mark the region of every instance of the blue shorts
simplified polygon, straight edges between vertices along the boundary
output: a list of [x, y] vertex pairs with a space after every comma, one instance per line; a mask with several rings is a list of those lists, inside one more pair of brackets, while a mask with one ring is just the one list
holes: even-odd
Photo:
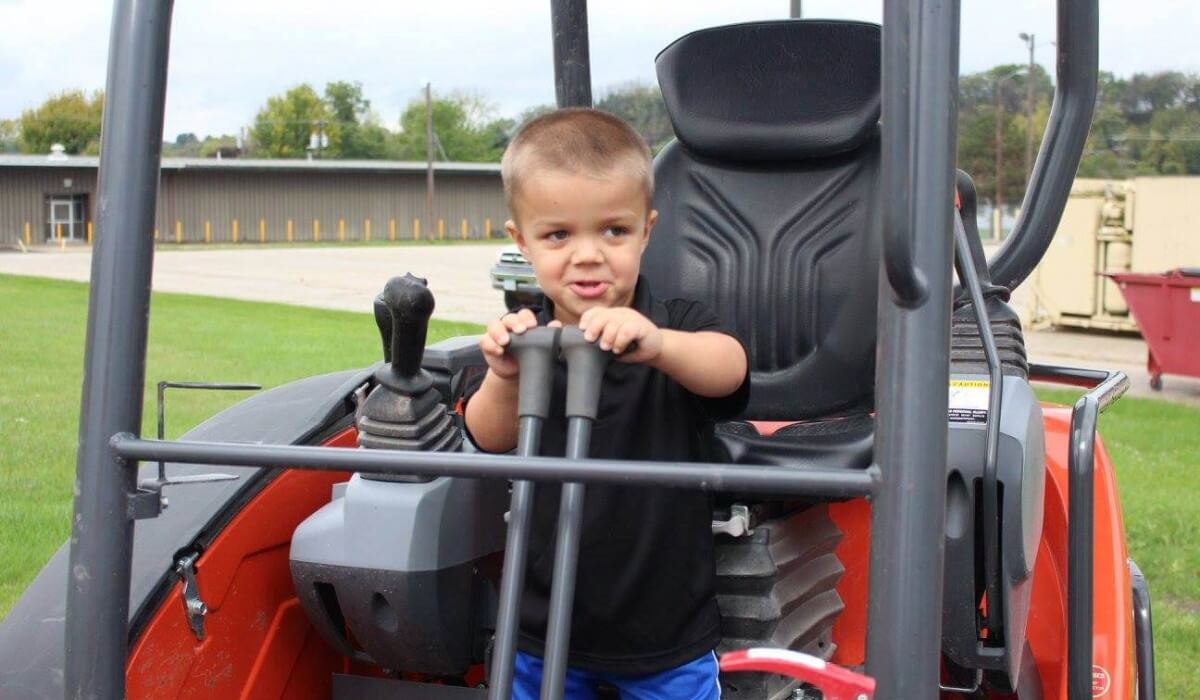
[[[714, 653], [710, 652], [694, 660], [666, 671], [644, 676], [626, 676], [608, 673], [592, 672], [567, 668], [563, 700], [595, 700], [597, 686], [602, 683], [617, 688], [622, 700], [715, 700], [720, 697], [717, 660]], [[515, 661], [512, 700], [539, 700], [543, 666], [543, 659], [518, 651]]]

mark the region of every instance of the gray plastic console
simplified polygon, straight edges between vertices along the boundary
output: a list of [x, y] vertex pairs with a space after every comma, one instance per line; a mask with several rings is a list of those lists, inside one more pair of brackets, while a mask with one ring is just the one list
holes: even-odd
[[[1000, 571], [1005, 639], [980, 642], [976, 623], [979, 605], [978, 574], [982, 553], [982, 485], [985, 459], [986, 411], [971, 419], [970, 409], [956, 408], [952, 398], [951, 411], [958, 418], [950, 423], [943, 620], [943, 650], [950, 659], [961, 666], [999, 672], [1015, 685], [1021, 670], [1022, 647], [1032, 592], [1032, 573], [1039, 546], [1043, 522], [1045, 477], [1044, 462], [1044, 430], [1042, 409], [1028, 382], [1021, 376], [1004, 376], [997, 461], [997, 478], [1000, 492], [999, 525], [1001, 556]], [[953, 374], [950, 381], [986, 385], [987, 375]]]
[[294, 533], [291, 551], [291, 569], [298, 597], [308, 616], [328, 642], [346, 656], [373, 661], [388, 670], [457, 675], [482, 658], [483, 641], [493, 623], [496, 591], [505, 531], [503, 515], [507, 505], [507, 482], [443, 477], [422, 483], [379, 482], [354, 475], [349, 482], [334, 489], [334, 499], [303, 522]]

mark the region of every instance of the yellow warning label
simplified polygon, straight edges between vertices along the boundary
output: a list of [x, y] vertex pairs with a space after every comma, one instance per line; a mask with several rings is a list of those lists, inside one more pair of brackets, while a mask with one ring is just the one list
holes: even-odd
[[951, 379], [948, 386], [955, 388], [990, 388], [990, 381], [986, 380], [963, 380]]

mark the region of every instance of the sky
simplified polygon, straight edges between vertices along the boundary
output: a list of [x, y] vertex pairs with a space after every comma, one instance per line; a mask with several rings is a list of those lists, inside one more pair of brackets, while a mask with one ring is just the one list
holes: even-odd
[[[359, 81], [382, 123], [395, 129], [399, 114], [429, 80], [436, 92], [464, 91], [484, 97], [494, 105], [497, 116], [514, 116], [528, 106], [554, 102], [549, 0], [459, 0], [384, 2], [377, 0], [175, 0], [164, 136], [170, 141], [180, 132], [208, 134], [234, 133], [250, 123], [267, 98], [306, 81], [320, 90], [331, 80]], [[0, 118], [14, 118], [57, 92], [70, 89], [98, 90], [104, 87], [112, 3], [101, 0], [0, 0]], [[683, 33], [702, 27], [787, 16], [789, 0], [591, 0], [589, 25], [594, 94], [630, 81], [654, 82], [653, 55]], [[1200, 0], [1101, 0], [1101, 68], [1120, 75], [1169, 69], [1200, 72]], [[1003, 63], [1024, 63], [1029, 58], [1021, 31], [1037, 36], [1036, 60], [1048, 68], [1053, 62], [1054, 0], [963, 0], [961, 69], [965, 74]], [[803, 0], [804, 16], [880, 21], [881, 0]]]

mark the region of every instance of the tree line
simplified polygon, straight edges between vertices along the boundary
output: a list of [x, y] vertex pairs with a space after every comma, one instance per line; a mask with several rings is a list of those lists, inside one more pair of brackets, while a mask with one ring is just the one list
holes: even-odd
[[[164, 145], [164, 156], [426, 160], [426, 106], [423, 94], [408, 103], [394, 126], [381, 121], [358, 82], [334, 81], [320, 91], [305, 83], [267, 99], [243, 133], [218, 135], [181, 134]], [[1122, 78], [1103, 72], [1099, 81], [1095, 118], [1078, 175], [1085, 177], [1123, 178], [1138, 175], [1200, 175], [1200, 74], [1166, 71]], [[991, 203], [998, 197], [1008, 206], [1020, 201], [1036, 149], [1048, 118], [1054, 87], [1050, 76], [1038, 65], [1031, 74], [1025, 66], [1009, 64], [960, 77], [958, 165], [974, 176], [981, 199]], [[496, 106], [478, 93], [435, 93], [431, 102], [435, 161], [496, 162], [521, 122], [552, 109], [553, 105], [534, 105], [513, 118], [499, 115]], [[52, 143], [61, 143], [69, 154], [98, 153], [103, 94], [71, 91], [56, 95], [16, 119], [0, 120], [0, 152], [48, 153]], [[595, 106], [627, 119], [657, 151], [674, 137], [658, 87], [636, 82], [614, 86], [601, 94]]]

